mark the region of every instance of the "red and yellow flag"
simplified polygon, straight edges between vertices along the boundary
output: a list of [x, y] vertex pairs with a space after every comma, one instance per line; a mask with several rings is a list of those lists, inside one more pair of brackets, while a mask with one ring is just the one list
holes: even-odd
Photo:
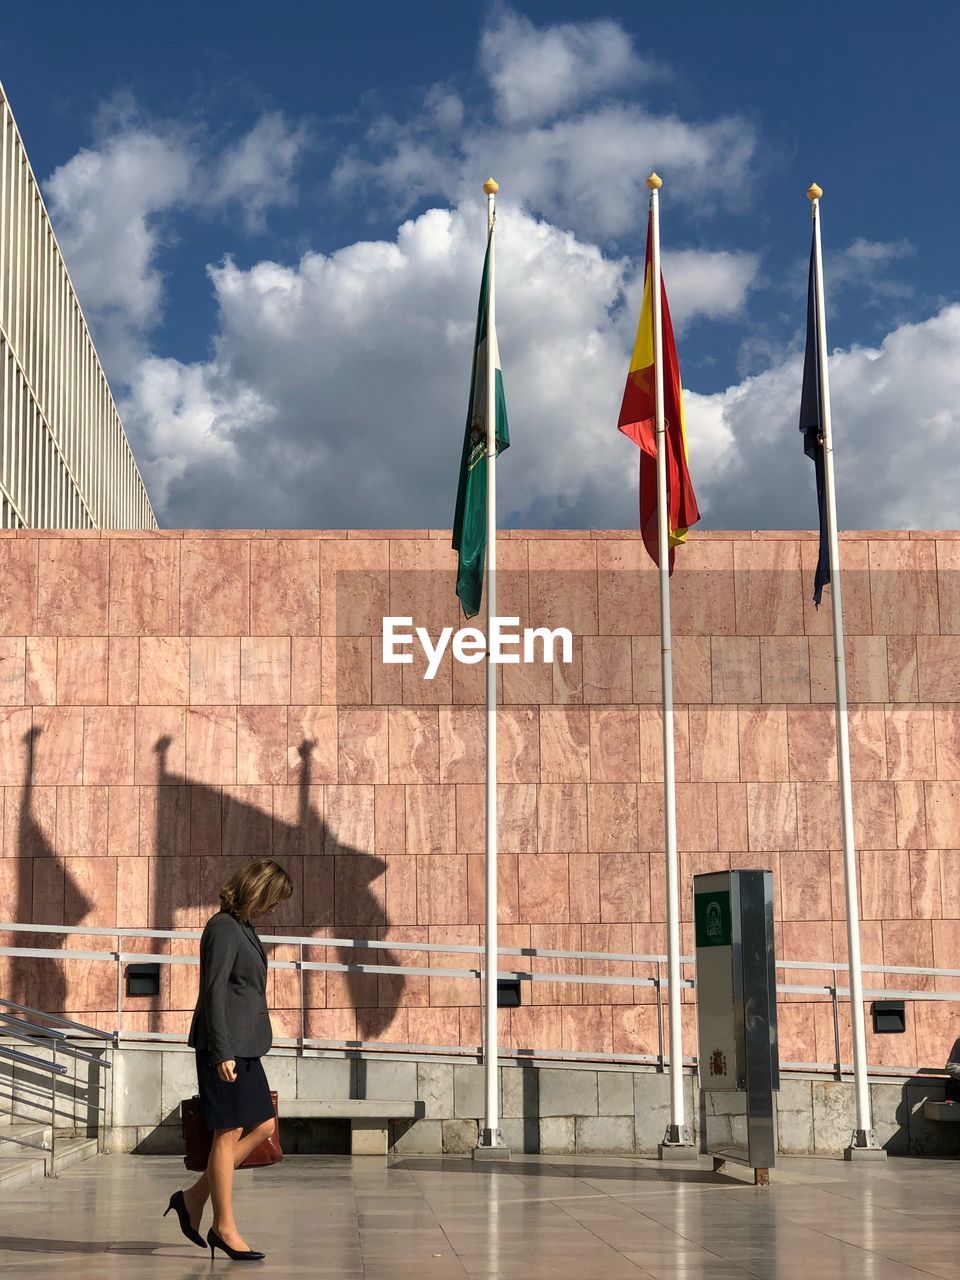
[[[645, 547], [655, 563], [659, 564], [654, 365], [654, 335], [652, 293], [652, 223], [648, 223], [643, 299], [636, 339], [619, 418], [619, 429], [640, 447], [639, 490], [640, 528]], [[667, 491], [669, 519], [670, 572], [674, 561], [674, 548], [685, 541], [688, 530], [700, 517], [687, 463], [687, 447], [679, 364], [666, 293], [661, 273], [661, 305], [665, 432], [667, 451]]]

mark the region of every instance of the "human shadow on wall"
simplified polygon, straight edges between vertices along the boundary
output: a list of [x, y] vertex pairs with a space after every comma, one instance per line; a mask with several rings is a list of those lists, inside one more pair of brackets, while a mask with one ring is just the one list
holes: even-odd
[[[341, 841], [310, 803], [312, 743], [304, 740], [299, 746], [297, 820], [293, 822], [214, 786], [195, 782], [169, 768], [170, 737], [160, 737], [154, 747], [157, 758], [156, 824], [150, 909], [152, 928], [172, 928], [181, 909], [203, 912], [217, 910], [219, 888], [238, 865], [260, 856], [303, 860], [301, 925], [265, 923], [262, 932], [307, 937], [316, 932], [335, 937], [375, 936], [390, 925], [382, 895], [378, 896], [372, 887], [388, 866], [382, 858]], [[306, 952], [305, 959], [354, 965], [342, 975], [304, 971], [305, 1008], [344, 1007], [342, 1000], [329, 1005], [329, 995], [345, 984], [347, 1001], [356, 1013], [357, 1041], [383, 1039], [394, 1021], [406, 982], [404, 975], [362, 974], [357, 966], [400, 964], [397, 954], [388, 949], [330, 948], [327, 955], [320, 946]], [[172, 880], [164, 866], [167, 856], [188, 854], [198, 857], [221, 855], [222, 869], [215, 858], [206, 868], [199, 898], [191, 880]], [[185, 984], [171, 1007], [183, 1008], [190, 984]], [[153, 1009], [150, 1029], [159, 1029], [160, 1011]], [[335, 1033], [316, 1038], [341, 1039]]]
[[[24, 773], [20, 792], [17, 831], [17, 890], [15, 923], [81, 925], [94, 905], [70, 871], [52, 843], [36, 810], [38, 792], [34, 782], [36, 744], [42, 732], [36, 725], [24, 734]], [[52, 1014], [62, 1014], [69, 1004], [69, 981], [63, 961], [17, 956], [12, 959], [9, 971], [9, 1000]], [[31, 934], [13, 934], [13, 946], [64, 950], [70, 939], [62, 934]]]

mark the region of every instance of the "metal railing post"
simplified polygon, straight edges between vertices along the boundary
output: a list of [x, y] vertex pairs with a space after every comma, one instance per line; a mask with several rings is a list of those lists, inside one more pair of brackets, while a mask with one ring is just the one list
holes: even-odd
[[298, 1052], [303, 1055], [305, 1048], [305, 989], [304, 956], [304, 946], [302, 941], [299, 945], [299, 956], [298, 960], [299, 980], [300, 1026], [300, 1032]]
[[658, 1068], [661, 1073], [665, 1068], [665, 1051], [662, 994], [662, 967], [659, 959], [656, 963], [656, 977], [655, 981], [658, 1039]]
[[830, 988], [832, 1005], [835, 1049], [835, 1061], [837, 1080], [842, 1080], [842, 1058], [838, 995], [837, 988], [836, 972], [834, 972], [834, 981]]
[[[51, 1106], [50, 1113], [51, 1125], [50, 1156], [47, 1171], [47, 1176], [56, 1176], [55, 1158], [56, 1154], [56, 1101], [57, 1097], [56, 1074], [55, 1069], [51, 1077]], [[57, 1064], [57, 1043], [54, 1039], [51, 1046], [52, 1050], [52, 1065], [56, 1070]]]
[[119, 1044], [122, 1021], [122, 963], [121, 959], [122, 951], [122, 933], [117, 933], [116, 938], [116, 953], [115, 951], [117, 973], [116, 990], [116, 1009], [115, 1042]]

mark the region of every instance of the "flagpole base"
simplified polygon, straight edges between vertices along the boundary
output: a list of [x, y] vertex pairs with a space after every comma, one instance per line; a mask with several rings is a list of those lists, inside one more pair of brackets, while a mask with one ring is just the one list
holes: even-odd
[[481, 1128], [478, 1143], [472, 1152], [474, 1161], [502, 1161], [510, 1159], [510, 1149], [504, 1144], [500, 1128], [495, 1129]]
[[658, 1145], [658, 1160], [667, 1163], [680, 1163], [698, 1160], [699, 1154], [697, 1147], [693, 1144], [689, 1129], [685, 1126], [669, 1124], [666, 1129], [663, 1141]]
[[886, 1160], [887, 1156], [886, 1150], [880, 1146], [873, 1130], [855, 1130], [852, 1135], [850, 1144], [844, 1149], [844, 1160], [849, 1161], [879, 1161]]

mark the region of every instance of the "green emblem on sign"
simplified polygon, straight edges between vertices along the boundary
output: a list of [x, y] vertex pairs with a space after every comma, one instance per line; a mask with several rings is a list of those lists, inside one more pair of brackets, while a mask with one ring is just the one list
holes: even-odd
[[695, 894], [695, 934], [696, 946], [700, 948], [731, 945], [731, 925], [730, 896], [728, 890]]

